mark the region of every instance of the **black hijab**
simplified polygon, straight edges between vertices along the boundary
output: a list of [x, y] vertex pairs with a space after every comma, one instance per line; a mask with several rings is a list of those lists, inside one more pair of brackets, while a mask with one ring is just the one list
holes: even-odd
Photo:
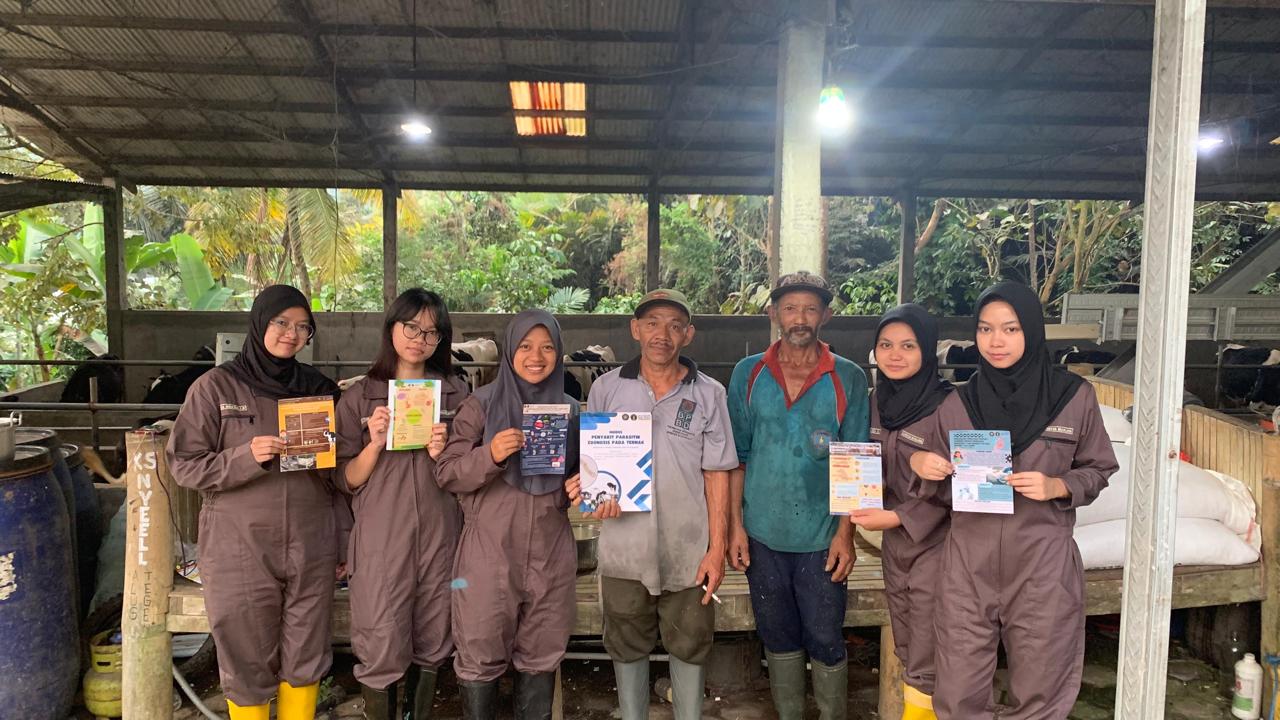
[[[509, 459], [503, 477], [509, 485], [533, 495], [543, 495], [562, 489], [565, 481], [578, 467], [577, 413], [578, 403], [564, 393], [563, 351], [559, 324], [551, 314], [541, 310], [526, 310], [516, 315], [507, 326], [502, 346], [503, 356], [494, 381], [473, 393], [485, 410], [484, 444], [488, 444], [496, 434], [511, 428], [521, 428], [524, 404], [569, 404], [571, 413], [565, 475], [541, 475], [525, 476], [521, 474], [519, 452]], [[517, 347], [524, 337], [537, 326], [544, 326], [551, 336], [556, 352], [555, 366], [550, 375], [539, 384], [530, 384], [514, 372], [514, 356]]]
[[954, 388], [939, 376], [937, 356], [938, 328], [936, 320], [922, 307], [911, 302], [897, 306], [883, 315], [877, 329], [876, 342], [878, 347], [880, 333], [887, 325], [897, 322], [905, 323], [912, 329], [922, 356], [921, 368], [912, 376], [903, 380], [891, 380], [882, 372], [877, 373], [875, 400], [881, 425], [888, 430], [897, 430], [930, 415]]
[[982, 357], [979, 361], [979, 369], [960, 392], [969, 418], [977, 429], [1010, 431], [1013, 453], [1020, 453], [1032, 444], [1073, 398], [1084, 379], [1051, 362], [1045, 339], [1043, 309], [1035, 292], [1021, 283], [1005, 281], [988, 288], [978, 299], [975, 311], [975, 324], [984, 306], [995, 300], [1003, 300], [1012, 306], [1021, 325], [1025, 344], [1024, 354], [1011, 368], [1001, 370], [993, 367]]
[[314, 330], [316, 325], [305, 296], [297, 289], [287, 285], [274, 285], [263, 290], [255, 299], [250, 312], [250, 325], [241, 352], [222, 367], [251, 387], [255, 395], [276, 400], [290, 398], [329, 395], [336, 395], [338, 389], [336, 384], [313, 367], [291, 358], [285, 359], [275, 357], [265, 347], [265, 335], [270, 321], [284, 311], [297, 307], [306, 310], [309, 322]]

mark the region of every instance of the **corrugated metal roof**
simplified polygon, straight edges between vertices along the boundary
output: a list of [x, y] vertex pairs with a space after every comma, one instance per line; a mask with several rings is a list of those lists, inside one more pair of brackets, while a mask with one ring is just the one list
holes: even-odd
[[[427, 186], [644, 188], [656, 169], [662, 188], [766, 190], [771, 182], [778, 30], [789, 7], [781, 0], [742, 5], [698, 4], [691, 69], [679, 42], [688, 0], [648, 1], [417, 0], [418, 40], [409, 37], [414, 0], [301, 0], [309, 15], [325, 28], [321, 55], [285, 4], [245, 0], [174, 3], [169, 0], [40, 0], [16, 23], [24, 32], [0, 34], [0, 73], [55, 120], [134, 180], [378, 185], [386, 168], [402, 182]], [[832, 45], [846, 49], [830, 58], [830, 76], [844, 86], [861, 119], [851, 139], [823, 141], [828, 190], [888, 192], [914, 180], [932, 192], [982, 194], [1000, 191], [1140, 195], [1152, 10], [1133, 6], [956, 0], [871, 0], [851, 5], [830, 34]], [[1213, 10], [1207, 40], [1204, 116], [1233, 133], [1228, 149], [1201, 161], [1201, 185], [1216, 192], [1276, 193], [1280, 147], [1256, 144], [1280, 133], [1280, 12]], [[548, 78], [587, 81], [588, 135], [582, 140], [530, 141], [515, 138], [507, 80]], [[68, 144], [24, 114], [5, 110], [3, 120], [83, 170], [93, 172]], [[408, 112], [424, 114], [436, 132], [423, 146], [401, 142], [397, 127]]]

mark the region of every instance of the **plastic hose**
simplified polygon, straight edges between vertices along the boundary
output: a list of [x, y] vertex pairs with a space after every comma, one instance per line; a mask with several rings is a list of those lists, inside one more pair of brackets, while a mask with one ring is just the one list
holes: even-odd
[[1280, 655], [1272, 654], [1267, 654], [1264, 659], [1269, 671], [1272, 682], [1272, 702], [1267, 717], [1268, 720], [1275, 720], [1277, 705], [1277, 699], [1280, 698]]
[[205, 705], [197, 695], [175, 664], [171, 666], [173, 676], [186, 696], [191, 700], [194, 705], [204, 716], [210, 720], [227, 720], [223, 716], [214, 712]]

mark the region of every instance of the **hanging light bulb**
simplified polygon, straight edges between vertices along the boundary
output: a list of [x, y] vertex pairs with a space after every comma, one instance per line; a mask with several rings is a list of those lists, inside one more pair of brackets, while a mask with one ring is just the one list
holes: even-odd
[[834, 85], [829, 85], [821, 91], [818, 110], [818, 123], [826, 131], [834, 133], [845, 132], [853, 123], [853, 112], [842, 89]]
[[432, 130], [421, 118], [414, 117], [408, 119], [400, 125], [401, 130], [410, 140], [421, 141], [431, 134]]
[[1212, 132], [1202, 132], [1199, 137], [1197, 144], [1198, 148], [1201, 152], [1205, 152], [1210, 151], [1225, 143], [1225, 139], [1220, 133]]
[[[409, 115], [400, 126], [401, 131], [410, 141], [419, 142], [431, 134], [432, 130], [420, 116]], [[413, 4], [411, 21], [414, 31], [411, 48], [412, 62], [412, 70], [415, 76], [412, 82], [412, 108], [417, 109], [417, 81], [416, 77], [418, 40], [416, 35], [417, 29], [417, 11], [418, 1], [414, 0]]]

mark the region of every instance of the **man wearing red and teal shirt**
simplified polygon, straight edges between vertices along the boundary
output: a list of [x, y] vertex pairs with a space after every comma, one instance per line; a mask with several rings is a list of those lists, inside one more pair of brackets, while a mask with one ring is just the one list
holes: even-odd
[[735, 366], [728, 392], [729, 409], [740, 466], [731, 475], [729, 563], [747, 574], [757, 629], [766, 650], [772, 696], [780, 720], [802, 720], [804, 707], [806, 654], [811, 665], [815, 698], [822, 720], [842, 720], [846, 717], [847, 661], [842, 632], [847, 596], [845, 581], [854, 562], [852, 524], [829, 513], [828, 443], [868, 441], [869, 407], [866, 375], [856, 364], [831, 352], [818, 336], [820, 327], [830, 319], [832, 293], [822, 277], [802, 271], [781, 277], [771, 293], [770, 318], [779, 327], [781, 337], [763, 353], [745, 358]]

